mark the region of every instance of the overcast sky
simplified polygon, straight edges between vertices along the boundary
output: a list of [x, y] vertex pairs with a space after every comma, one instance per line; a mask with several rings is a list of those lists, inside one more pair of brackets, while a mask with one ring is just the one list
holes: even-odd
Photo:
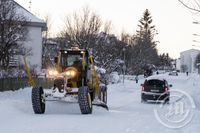
[[[111, 20], [113, 25], [113, 30], [118, 36], [122, 31], [126, 31], [130, 33], [135, 33], [138, 24], [139, 24], [138, 20], [142, 17], [144, 10], [148, 8], [151, 13], [153, 19], [153, 23], [156, 27], [159, 34], [156, 38], [160, 42], [157, 47], [159, 51], [159, 53], [168, 52], [171, 57], [177, 58], [180, 56], [180, 52], [189, 49], [193, 48], [200, 49], [200, 48], [191, 46], [194, 45], [200, 45], [200, 43], [196, 43], [191, 40], [196, 40], [200, 41], [200, 37], [194, 36], [191, 34], [200, 34], [200, 25], [191, 24], [195, 20], [200, 20], [199, 16], [193, 14], [179, 3], [178, 0], [32, 0], [31, 11], [32, 12], [41, 18], [47, 14], [50, 14], [52, 19], [52, 30], [56, 33], [60, 31], [62, 27], [65, 16], [79, 10], [85, 6], [89, 6], [93, 10], [97, 12], [101, 16], [103, 20]], [[30, 0], [15, 0], [21, 5], [28, 9]]]

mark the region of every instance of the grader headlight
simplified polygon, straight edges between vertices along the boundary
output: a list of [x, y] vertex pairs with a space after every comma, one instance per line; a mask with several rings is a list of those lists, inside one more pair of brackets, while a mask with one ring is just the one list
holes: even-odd
[[58, 75], [58, 72], [57, 71], [53, 71], [53, 75], [56, 75], [54, 76]]
[[70, 77], [74, 77], [76, 74], [77, 73], [73, 70], [70, 70], [66, 71], [66, 76]]
[[58, 71], [54, 70], [49, 70], [48, 74], [50, 75], [48, 76], [57, 76], [58, 75]]

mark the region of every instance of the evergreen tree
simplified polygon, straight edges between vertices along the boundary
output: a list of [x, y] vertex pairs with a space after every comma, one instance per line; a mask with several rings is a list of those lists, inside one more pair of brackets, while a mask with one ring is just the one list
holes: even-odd
[[164, 52], [163, 54], [159, 55], [159, 61], [157, 65], [160, 69], [166, 69], [164, 68], [171, 69], [172, 68], [172, 64], [171, 63], [172, 59], [170, 58], [168, 53], [165, 54]]
[[156, 47], [157, 43], [158, 42], [154, 41], [154, 37], [157, 33], [153, 24], [152, 26], [152, 21], [153, 21], [150, 13], [148, 9], [146, 9], [144, 13], [142, 18], [139, 21], [140, 24], [138, 25], [139, 29], [137, 32], [136, 36], [135, 43], [133, 46], [133, 64], [134, 68], [133, 69], [138, 72], [136, 73], [141, 73], [145, 71], [145, 69], [151, 69], [158, 61], [158, 55]]

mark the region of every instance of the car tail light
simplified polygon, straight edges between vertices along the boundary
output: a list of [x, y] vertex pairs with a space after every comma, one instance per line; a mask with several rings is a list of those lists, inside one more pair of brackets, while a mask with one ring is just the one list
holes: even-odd
[[169, 90], [169, 88], [167, 87], [165, 87], [165, 92], [168, 92]]
[[143, 85], [141, 91], [143, 92], [144, 91], [144, 87]]

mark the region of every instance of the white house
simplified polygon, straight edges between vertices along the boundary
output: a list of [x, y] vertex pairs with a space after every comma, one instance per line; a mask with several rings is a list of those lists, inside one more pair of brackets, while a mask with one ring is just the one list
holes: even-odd
[[200, 52], [200, 50], [194, 49], [189, 49], [191, 50], [187, 50], [180, 53], [180, 64], [181, 70], [182, 72], [186, 71], [191, 72], [193, 73], [198, 71], [196, 67], [195, 66], [195, 61], [197, 56]]
[[16, 11], [17, 13], [21, 13], [25, 17], [28, 22], [27, 26], [28, 28], [28, 36], [26, 41], [24, 42], [25, 46], [25, 47], [33, 49], [31, 51], [31, 56], [29, 56], [28, 55], [27, 60], [30, 66], [35, 66], [37, 71], [40, 71], [42, 66], [42, 32], [46, 30], [46, 23], [42, 20], [38, 18], [30, 12], [16, 2], [15, 2], [17, 5]]

